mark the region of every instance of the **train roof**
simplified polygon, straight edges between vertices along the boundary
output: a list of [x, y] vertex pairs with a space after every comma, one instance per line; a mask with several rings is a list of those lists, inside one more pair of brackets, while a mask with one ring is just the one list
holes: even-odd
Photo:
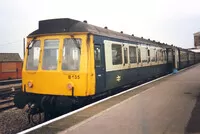
[[92, 33], [90, 34], [105, 36], [119, 39], [131, 41], [148, 44], [151, 45], [157, 45], [161, 47], [171, 47], [173, 46], [169, 45], [151, 40], [149, 39], [145, 39], [142, 37], [140, 38], [133, 35], [131, 35], [125, 34], [121, 32], [117, 32], [109, 29], [107, 27], [103, 28], [89, 24], [85, 21], [83, 22], [76, 20], [68, 18], [62, 18], [58, 19], [51, 19], [39, 21], [39, 28], [35, 31], [28, 35], [28, 37], [31, 37], [44, 34], [64, 33], [71, 32], [83, 32]]

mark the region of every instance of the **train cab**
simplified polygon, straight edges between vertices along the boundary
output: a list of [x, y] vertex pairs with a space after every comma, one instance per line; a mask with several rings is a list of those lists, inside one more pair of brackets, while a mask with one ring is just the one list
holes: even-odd
[[[48, 95], [54, 95], [75, 96], [85, 96], [94, 94], [94, 73], [93, 63], [91, 63], [89, 59], [94, 58], [92, 54], [93, 52], [91, 48], [93, 47], [92, 42], [87, 42], [88, 37], [87, 34], [77, 34], [75, 35], [56, 35], [50, 36], [52, 35], [37, 36], [28, 39], [27, 48], [23, 70], [22, 74], [23, 76], [22, 83], [23, 81], [23, 91], [27, 93], [32, 93]], [[93, 86], [89, 87], [91, 83]], [[87, 84], [89, 80], [90, 84]]]

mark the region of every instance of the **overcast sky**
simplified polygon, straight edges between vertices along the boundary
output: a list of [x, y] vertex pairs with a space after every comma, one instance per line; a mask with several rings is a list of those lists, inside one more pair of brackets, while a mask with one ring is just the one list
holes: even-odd
[[30, 33], [38, 28], [38, 21], [40, 20], [56, 18], [70, 18], [82, 21], [87, 20], [91, 24], [103, 27], [107, 26], [110, 29], [117, 31], [123, 31], [128, 34], [134, 34], [135, 36], [147, 38], [185, 48], [190, 48], [194, 46], [193, 33], [200, 31], [200, 8], [199, 10], [200, 0], [101, 0], [97, 1], [91, 0], [5, 0], [0, 0], [1, 4], [0, 5], [0, 52], [15, 52], [19, 53], [23, 59], [23, 38], [27, 36]]

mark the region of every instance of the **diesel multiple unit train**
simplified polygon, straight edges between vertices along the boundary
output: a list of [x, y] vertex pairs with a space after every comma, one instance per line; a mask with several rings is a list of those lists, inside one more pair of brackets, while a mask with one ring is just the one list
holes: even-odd
[[28, 35], [22, 74], [22, 91], [15, 95], [14, 102], [18, 108], [23, 108], [28, 104], [30, 114], [34, 114], [44, 112], [46, 118], [66, 112], [70, 108], [74, 105], [78, 105], [89, 99], [97, 97], [138, 82], [139, 81], [144, 81], [150, 78], [155, 78], [170, 73], [175, 69], [179, 70], [192, 65], [200, 61], [200, 54], [184, 49], [147, 39], [136, 37], [133, 35], [128, 35], [121, 32], [116, 32], [108, 29], [107, 27], [103, 28], [89, 24], [85, 21], [83, 22], [67, 18], [65, 19], [55, 19], [39, 21], [39, 28], [35, 31]]

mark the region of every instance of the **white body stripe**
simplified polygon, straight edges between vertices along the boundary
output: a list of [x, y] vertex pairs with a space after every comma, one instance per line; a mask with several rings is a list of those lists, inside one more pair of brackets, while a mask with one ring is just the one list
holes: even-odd
[[[113, 41], [105, 40], [104, 42], [105, 60], [106, 71], [108, 72], [111, 71], [121, 70], [133, 68], [139, 67], [150, 66], [162, 64], [166, 64], [168, 62], [166, 61], [151, 61], [153, 56], [155, 56], [156, 55], [152, 52], [155, 51], [161, 51], [159, 50], [165, 51], [165, 52], [164, 56], [168, 56], [166, 54], [166, 49], [161, 47], [150, 46], [145, 44], [141, 44], [139, 45], [135, 44], [131, 44], [127, 43]], [[122, 53], [121, 51], [122, 57], [122, 64], [114, 65], [113, 64], [112, 48], [112, 44], [120, 45], [122, 48]], [[137, 57], [137, 63], [130, 63], [129, 54], [129, 46], [133, 46], [137, 47], [136, 53]], [[128, 53], [128, 62], [127, 64], [123, 64], [125, 63], [124, 58], [124, 48], [126, 48]], [[139, 64], [138, 61], [138, 49], [140, 49], [141, 55], [141, 61]], [[142, 62], [143, 61], [147, 61], [148, 57], [147, 52], [148, 48], [150, 51], [150, 62]], [[160, 56], [162, 55], [158, 55], [158, 59]]]

